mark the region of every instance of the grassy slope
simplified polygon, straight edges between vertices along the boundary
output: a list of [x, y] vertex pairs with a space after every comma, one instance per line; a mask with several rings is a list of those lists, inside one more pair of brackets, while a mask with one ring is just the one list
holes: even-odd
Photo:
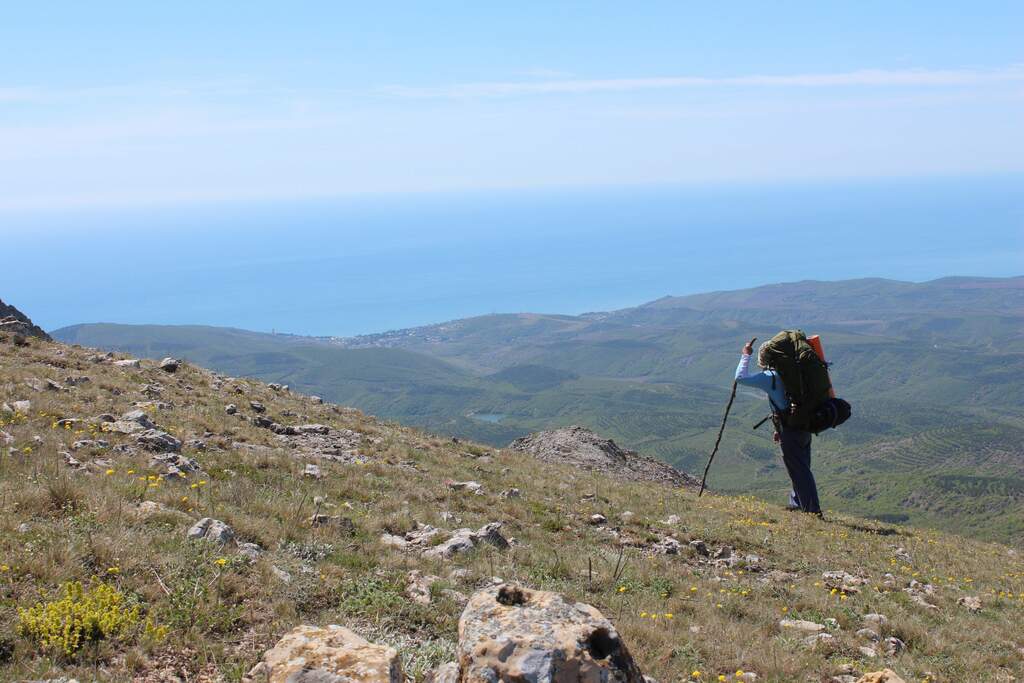
[[[339, 348], [288, 337], [228, 331], [219, 339], [214, 328], [87, 326], [57, 332], [57, 337], [157, 357], [174, 352], [226, 371], [281, 382], [411, 424], [501, 445], [529, 431], [582, 422], [630, 446], [692, 471], [701, 469], [718, 425], [730, 375], [741, 340], [755, 334], [764, 339], [781, 326], [803, 325], [824, 335], [838, 388], [855, 406], [855, 418], [841, 430], [817, 439], [816, 465], [826, 504], [845, 511], [976, 533], [1003, 540], [1024, 541], [1024, 501], [1012, 492], [1024, 485], [1024, 406], [1018, 380], [1024, 373], [1024, 318], [1020, 280], [950, 279], [921, 284], [874, 280], [784, 285], [660, 300], [634, 309], [577, 317], [524, 314], [488, 316], [347, 342], [354, 345], [387, 344], [390, 348]], [[717, 487], [778, 498], [788, 482], [766, 428], [755, 434], [749, 427], [764, 415], [764, 401], [754, 393], [741, 391], [713, 477]], [[946, 474], [979, 476], [988, 484], [966, 487]], [[472, 413], [499, 413], [506, 417], [496, 424], [472, 418]]]
[[[763, 681], [821, 680], [847, 662], [865, 671], [881, 667], [857, 651], [861, 615], [879, 611], [891, 619], [884, 632], [906, 640], [908, 651], [885, 662], [913, 681], [932, 671], [940, 681], [988, 681], [1023, 675], [1019, 626], [1024, 608], [1024, 561], [1006, 547], [927, 531], [894, 528], [838, 517], [824, 523], [748, 498], [704, 497], [654, 486], [614, 483], [564, 468], [539, 464], [520, 454], [453, 442], [242, 380], [214, 389], [210, 373], [187, 365], [171, 377], [147, 362], [141, 370], [90, 363], [87, 351], [35, 341], [27, 350], [0, 343], [0, 400], [32, 399], [29, 414], [3, 417], [1, 428], [13, 437], [13, 451], [0, 456], [0, 680], [72, 675], [84, 680], [155, 680], [171, 671], [190, 680], [236, 680], [278, 636], [298, 623], [346, 623], [372, 639], [402, 644], [413, 679], [451, 653], [460, 606], [440, 595], [430, 607], [421, 607], [403, 597], [404, 575], [415, 568], [446, 576], [452, 565], [470, 570], [467, 578], [447, 584], [467, 593], [495, 574], [593, 603], [612, 617], [647, 673], [667, 682], [686, 680], [697, 669], [706, 681], [739, 669], [757, 672]], [[69, 579], [114, 584], [158, 623], [171, 629], [165, 641], [102, 643], [74, 661], [55, 660], [15, 633], [16, 612]], [[70, 473], [57, 453], [87, 433], [52, 427], [56, 418], [122, 412], [144, 397], [142, 386], [162, 383], [164, 408], [148, 407], [154, 421], [183, 439], [205, 436], [211, 450], [186, 453], [200, 460], [206, 473], [183, 483], [138, 481], [150, 473], [147, 457], [75, 451], [78, 458], [113, 457], [109, 474]], [[316, 482], [299, 476], [304, 462], [291, 457], [271, 433], [224, 414], [223, 405], [262, 400], [269, 415], [283, 422], [318, 421], [364, 434], [364, 466], [321, 462], [326, 477]], [[444, 511], [471, 527], [498, 520], [518, 543], [511, 551], [481, 550], [442, 566], [383, 548], [376, 540], [382, 531], [408, 528], [415, 520], [447, 528]], [[766, 568], [795, 574], [766, 581], [763, 573], [709, 569], [686, 551], [677, 556], [651, 556], [638, 549], [668, 533], [760, 555]], [[185, 542], [184, 531], [195, 518], [208, 515], [231, 523], [243, 541], [257, 542], [269, 552], [252, 564], [230, 550]], [[776, 626], [783, 614], [815, 620], [837, 619], [836, 648], [811, 650]], [[821, 585], [822, 571], [843, 570], [869, 577], [874, 588], [844, 598]], [[354, 533], [308, 526], [316, 495], [356, 523]], [[935, 612], [913, 605], [899, 588], [915, 578], [938, 585]], [[85, 374], [92, 381], [64, 392], [33, 392], [23, 381]], [[584, 521], [595, 511], [614, 519], [628, 509], [636, 516], [620, 528], [626, 546]], [[480, 480], [485, 496], [462, 495], [446, 489], [445, 479]], [[130, 513], [139, 500], [159, 501], [172, 511], [143, 520]], [[956, 604], [957, 597], [980, 595], [984, 611], [973, 615]], [[239, 441], [272, 446], [274, 450], [260, 455], [230, 447]], [[523, 498], [504, 499], [497, 494], [512, 485], [521, 489]], [[897, 590], [882, 588], [887, 571], [899, 577]], [[290, 585], [274, 578], [272, 566], [292, 573]], [[898, 545], [911, 554], [910, 563], [893, 555]], [[626, 569], [612, 577], [621, 551]], [[657, 521], [679, 514], [678, 525]], [[114, 444], [129, 438], [105, 434]]]

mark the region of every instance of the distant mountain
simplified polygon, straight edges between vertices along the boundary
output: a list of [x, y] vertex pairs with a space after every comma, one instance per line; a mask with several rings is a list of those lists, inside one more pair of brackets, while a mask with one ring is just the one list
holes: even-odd
[[[1024, 340], [1024, 277], [1012, 278], [949, 278], [923, 283], [870, 279], [836, 282], [811, 281], [662, 299], [633, 308], [573, 316], [524, 313], [486, 316], [361, 337], [316, 339], [207, 328], [89, 325], [55, 331], [57, 339], [156, 357], [173, 354], [231, 373], [284, 383], [411, 424], [502, 445], [530, 432], [582, 423], [633, 449], [692, 472], [701, 469], [717, 430], [740, 345], [751, 336], [766, 338], [782, 328], [798, 327], [822, 335], [838, 391], [854, 404], [854, 417], [846, 426], [816, 439], [815, 461], [825, 505], [885, 519], [954, 528], [1006, 539], [1024, 540]], [[738, 398], [710, 483], [720, 489], [780, 497], [789, 484], [767, 429], [750, 429], [767, 411], [757, 393], [743, 391]]]

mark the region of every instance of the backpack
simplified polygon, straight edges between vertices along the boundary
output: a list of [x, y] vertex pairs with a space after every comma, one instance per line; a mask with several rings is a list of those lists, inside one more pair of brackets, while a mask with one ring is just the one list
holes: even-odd
[[764, 345], [760, 359], [765, 367], [775, 371], [782, 382], [790, 406], [776, 406], [780, 411], [780, 417], [788, 427], [817, 433], [844, 423], [851, 413], [850, 403], [831, 396], [832, 387], [826, 362], [816, 353], [801, 330], [784, 330], [776, 335]]

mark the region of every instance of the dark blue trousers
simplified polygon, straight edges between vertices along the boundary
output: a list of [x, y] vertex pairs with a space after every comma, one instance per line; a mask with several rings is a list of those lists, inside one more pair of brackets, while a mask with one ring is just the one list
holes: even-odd
[[781, 447], [783, 455], [783, 460], [792, 483], [793, 489], [790, 496], [790, 504], [806, 512], [816, 513], [820, 512], [820, 505], [815, 481], [811, 469], [811, 448], [812, 434], [806, 431], [793, 429], [787, 429], [783, 427], [781, 431]]

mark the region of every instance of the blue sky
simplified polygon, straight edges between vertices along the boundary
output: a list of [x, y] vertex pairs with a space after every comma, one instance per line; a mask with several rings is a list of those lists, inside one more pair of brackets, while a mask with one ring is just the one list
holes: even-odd
[[4, 7], [0, 35], [0, 210], [24, 211], [231, 199], [287, 199], [369, 193], [455, 191], [488, 188], [541, 188], [668, 183], [769, 182], [829, 178], [869, 178], [1021, 172], [1024, 164], [1024, 2], [514, 3], [258, 3], [11, 3]]

